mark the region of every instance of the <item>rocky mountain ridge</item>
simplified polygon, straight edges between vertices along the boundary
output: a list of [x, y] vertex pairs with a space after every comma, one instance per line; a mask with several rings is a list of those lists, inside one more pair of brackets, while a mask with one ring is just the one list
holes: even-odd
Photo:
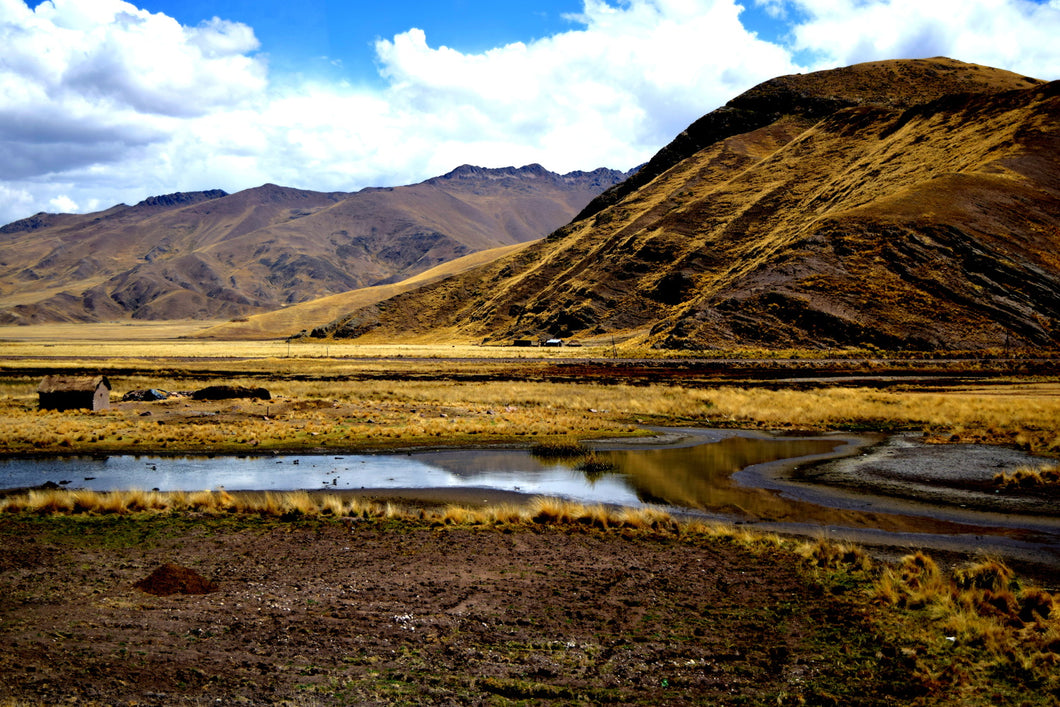
[[393, 283], [465, 254], [537, 239], [565, 223], [598, 193], [625, 178], [625, 173], [606, 169], [557, 175], [536, 164], [518, 168], [488, 169], [464, 165], [444, 176], [407, 186], [324, 193], [269, 184], [232, 194], [217, 190], [151, 196], [132, 206], [121, 204], [95, 214], [40, 214], [0, 227], [0, 323], [15, 324], [54, 321], [95, 321], [121, 319], [209, 319], [239, 317], [362, 287]]
[[391, 340], [445, 330], [471, 340], [503, 341], [516, 338], [617, 336], [634, 344], [675, 349], [875, 346], [890, 349], [967, 349], [1008, 345], [1055, 347], [1060, 341], [1060, 174], [1055, 157], [1060, 147], [1060, 86], [993, 68], [938, 58], [873, 63], [767, 81], [693, 124], [630, 179], [600, 195], [571, 223], [513, 256], [355, 312], [317, 330], [317, 335]]

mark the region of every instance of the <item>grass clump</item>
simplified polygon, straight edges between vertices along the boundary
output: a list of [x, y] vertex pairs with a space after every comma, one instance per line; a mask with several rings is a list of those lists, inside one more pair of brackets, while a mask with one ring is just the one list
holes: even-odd
[[354, 497], [348, 498], [335, 494], [302, 491], [232, 493], [224, 490], [192, 492], [147, 492], [140, 490], [102, 492], [60, 489], [43, 491], [34, 490], [0, 499], [0, 513], [32, 513], [42, 515], [97, 515], [147, 513], [198, 513], [208, 515], [256, 515], [287, 520], [315, 517], [423, 521], [436, 526], [480, 526], [521, 525], [525, 526], [560, 525], [607, 529], [626, 529], [673, 533], [679, 532], [680, 526], [668, 513], [656, 508], [612, 508], [601, 504], [587, 505], [556, 498], [534, 497], [525, 505], [506, 504], [471, 508], [453, 504], [440, 509], [409, 508], [392, 502], [381, 504]]
[[1010, 472], [998, 472], [993, 478], [994, 484], [1001, 490], [1021, 489], [1031, 489], [1051, 487], [1060, 487], [1060, 465], [1046, 465], [1038, 467], [1022, 466]]
[[588, 454], [588, 450], [577, 442], [567, 441], [551, 441], [549, 442], [536, 443], [530, 446], [530, 454], [536, 458], [549, 460], [564, 459], [578, 459], [584, 457]]
[[[949, 663], [947, 673], [952, 688], [961, 689], [962, 676], [989, 674], [1000, 680], [1009, 679], [1041, 688], [1043, 694], [1060, 695], [1060, 615], [1057, 611], [1057, 599], [1047, 591], [1031, 586], [1022, 586], [1011, 569], [1000, 561], [991, 559], [974, 561], [957, 568], [948, 576], [926, 554], [917, 553], [903, 558], [897, 566], [883, 571], [875, 584], [874, 599], [881, 604], [906, 610], [916, 631], [911, 637], [921, 644], [918, 653], [922, 656], [933, 656]], [[943, 679], [939, 673], [930, 674], [924, 669], [918, 677], [926, 681]], [[940, 646], [949, 646], [950, 650], [939, 656]]]

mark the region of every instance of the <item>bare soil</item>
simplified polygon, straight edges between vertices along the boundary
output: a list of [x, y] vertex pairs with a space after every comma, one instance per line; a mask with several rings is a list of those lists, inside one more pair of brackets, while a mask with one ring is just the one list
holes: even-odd
[[[540, 701], [645, 704], [892, 704], [933, 695], [912, 677], [909, 653], [880, 639], [867, 606], [810, 579], [794, 556], [774, 547], [754, 552], [729, 540], [643, 531], [603, 532], [577, 527], [451, 528], [406, 521], [279, 520], [169, 516], [111, 517], [37, 517], [0, 517], [0, 670], [0, 694], [18, 703], [181, 704], [497, 704]], [[135, 587], [166, 563], [215, 585], [209, 593], [156, 595]]]

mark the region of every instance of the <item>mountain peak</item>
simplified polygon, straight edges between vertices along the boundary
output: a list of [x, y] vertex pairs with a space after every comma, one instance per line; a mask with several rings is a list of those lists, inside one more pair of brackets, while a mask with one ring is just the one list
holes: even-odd
[[148, 197], [138, 203], [136, 207], [168, 207], [188, 205], [227, 196], [229, 194], [220, 188], [202, 191], [188, 192], [179, 192], [168, 194]]
[[433, 179], [437, 180], [448, 179], [468, 179], [499, 178], [515, 176], [525, 177], [530, 176], [536, 177], [545, 176], [557, 176], [539, 164], [535, 163], [518, 168], [511, 166], [496, 168], [488, 168], [466, 164], [459, 166], [448, 173]]
[[94, 214], [38, 214], [2, 228], [4, 276], [0, 281], [0, 322], [84, 321], [131, 316], [142, 319], [227, 318], [260, 312], [341, 292], [401, 280], [472, 252], [537, 240], [566, 223], [577, 210], [618, 179], [566, 180], [533, 176], [550, 174], [538, 165], [494, 170], [465, 165], [444, 178], [418, 184], [348, 193], [311, 191], [268, 183], [232, 194], [219, 190], [175, 193], [149, 197], [132, 207], [122, 205]]

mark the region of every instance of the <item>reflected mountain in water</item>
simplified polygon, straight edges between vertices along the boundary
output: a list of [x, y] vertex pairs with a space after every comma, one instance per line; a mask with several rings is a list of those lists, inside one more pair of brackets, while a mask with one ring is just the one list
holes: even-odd
[[844, 440], [800, 439], [763, 439], [755, 437], [733, 436], [713, 443], [679, 448], [600, 451], [596, 453], [598, 460], [614, 465], [616, 472], [626, 476], [641, 502], [729, 513], [752, 518], [774, 519], [789, 516], [791, 502], [780, 498], [775, 492], [741, 486], [732, 480], [732, 474], [749, 466], [781, 460], [828, 454], [843, 444]]

